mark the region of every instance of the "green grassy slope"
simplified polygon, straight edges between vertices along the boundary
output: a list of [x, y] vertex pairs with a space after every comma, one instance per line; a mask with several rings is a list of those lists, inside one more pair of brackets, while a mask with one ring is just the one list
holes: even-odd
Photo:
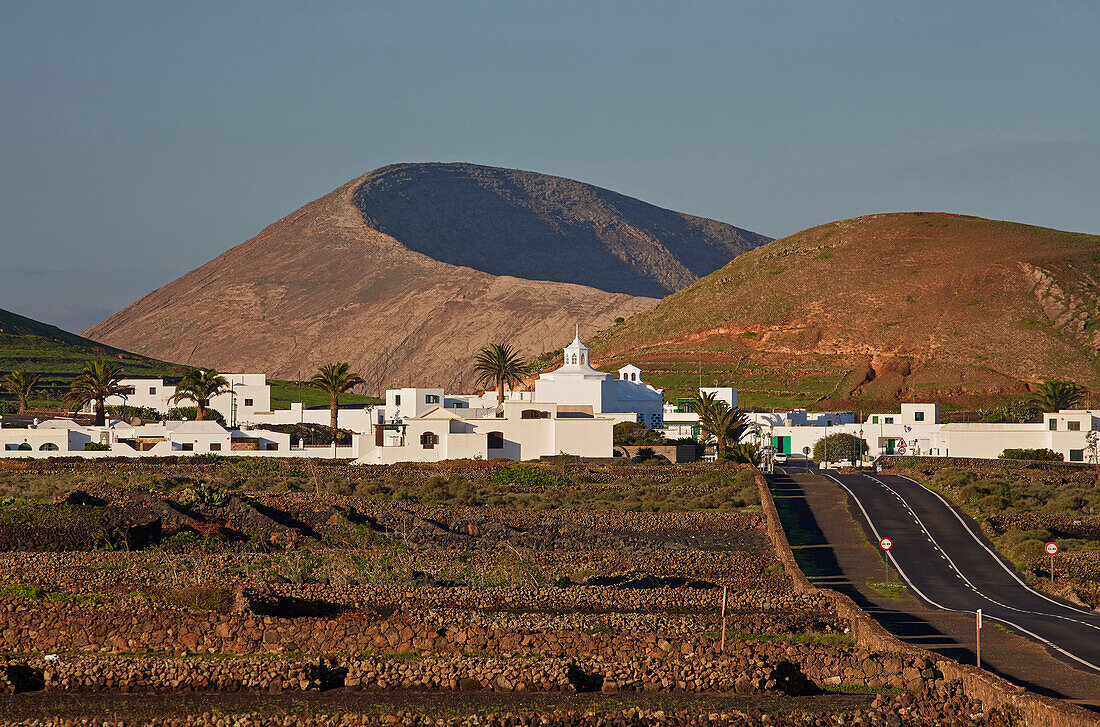
[[[116, 361], [123, 366], [125, 377], [162, 377], [171, 382], [186, 371], [187, 367], [157, 360], [111, 347], [41, 322], [0, 309], [0, 374], [17, 369], [24, 369], [41, 375], [38, 394], [31, 404], [39, 406], [54, 406], [58, 405], [71, 380], [81, 369], [85, 361], [95, 358], [106, 358]], [[290, 403], [300, 401], [308, 408], [328, 406], [329, 400], [323, 392], [291, 382], [271, 380], [272, 407], [289, 408]], [[361, 406], [378, 402], [375, 398], [349, 393], [340, 397], [341, 406]], [[15, 401], [5, 392], [0, 390], [0, 401]]]
[[[164, 362], [111, 347], [0, 308], [0, 372], [24, 369], [41, 375], [38, 397], [34, 403], [42, 405], [54, 405], [59, 401], [73, 376], [79, 372], [86, 361], [95, 358], [108, 358], [122, 364], [126, 376], [171, 377], [182, 375], [186, 367]], [[4, 392], [0, 392], [0, 400], [13, 400]]]

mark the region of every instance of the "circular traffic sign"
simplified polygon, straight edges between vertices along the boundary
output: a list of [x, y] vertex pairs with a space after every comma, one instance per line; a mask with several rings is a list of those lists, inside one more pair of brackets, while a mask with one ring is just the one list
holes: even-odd
[[1057, 544], [1053, 542], [1048, 542], [1045, 546], [1046, 553], [1053, 556], [1060, 550]]
[[887, 538], [882, 538], [879, 542], [879, 546], [882, 550], [887, 551], [891, 549], [893, 544], [891, 539]]

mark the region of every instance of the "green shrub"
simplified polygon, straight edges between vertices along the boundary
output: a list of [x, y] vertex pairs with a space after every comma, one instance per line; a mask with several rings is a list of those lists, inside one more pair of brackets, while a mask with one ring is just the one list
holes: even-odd
[[84, 451], [109, 451], [112, 447], [108, 444], [96, 442], [87, 442], [84, 446]]
[[555, 474], [545, 469], [531, 465], [517, 465], [495, 472], [490, 482], [491, 487], [505, 487], [509, 485], [522, 488], [531, 488], [557, 486], [569, 484], [569, 482]]
[[638, 422], [621, 422], [613, 426], [613, 443], [617, 446], [662, 445], [666, 443], [665, 438], [658, 431], [650, 429]]
[[1063, 455], [1046, 448], [1007, 448], [999, 455], [999, 459], [1035, 460], [1042, 461], [1063, 461]]
[[159, 421], [163, 419], [163, 415], [156, 410], [150, 407], [140, 407], [128, 405], [106, 406], [106, 411], [109, 417], [129, 421], [135, 417], [144, 420]]
[[827, 453], [830, 462], [848, 461], [853, 462], [858, 461], [860, 457], [869, 450], [866, 441], [847, 433], [835, 433], [817, 441], [814, 446], [813, 457], [816, 462], [823, 462]]
[[[169, 410], [165, 418], [170, 421], [193, 420], [197, 419], [197, 411], [195, 407], [180, 407]], [[205, 414], [205, 421], [216, 421], [221, 426], [226, 427], [224, 416], [218, 411], [207, 407]]]
[[180, 530], [172, 535], [161, 539], [160, 542], [163, 545], [190, 545], [203, 543], [205, 539], [203, 536], [192, 530]]

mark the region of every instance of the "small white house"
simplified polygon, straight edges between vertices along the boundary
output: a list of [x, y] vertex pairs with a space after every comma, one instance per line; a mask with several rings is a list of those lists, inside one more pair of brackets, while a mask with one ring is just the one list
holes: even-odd
[[[662, 435], [671, 440], [690, 438], [698, 439], [700, 435], [699, 426], [699, 416], [692, 407], [693, 398], [680, 398], [675, 403], [669, 402], [663, 404], [663, 422]], [[698, 391], [702, 394], [712, 394], [717, 401], [721, 401], [731, 408], [737, 407], [738, 397], [737, 389], [730, 387], [700, 387]]]
[[[258, 414], [271, 412], [270, 387], [264, 374], [222, 374], [229, 382], [230, 390], [211, 399], [210, 408], [219, 412], [230, 426], [257, 418]], [[123, 395], [108, 397], [106, 401], [107, 406], [125, 405], [150, 408], [164, 415], [172, 408], [195, 406], [194, 402], [188, 398], [175, 403], [171, 401], [175, 393], [175, 384], [166, 384], [163, 378], [126, 378], [119, 382], [125, 390]], [[85, 410], [90, 412], [93, 406], [90, 402]]]

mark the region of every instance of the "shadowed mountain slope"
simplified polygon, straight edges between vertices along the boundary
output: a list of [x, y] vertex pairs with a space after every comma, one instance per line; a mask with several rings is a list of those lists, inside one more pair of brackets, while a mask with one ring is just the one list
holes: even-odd
[[498, 275], [581, 284], [607, 291], [662, 298], [726, 264], [739, 254], [766, 242], [769, 238], [719, 222], [671, 211], [604, 189], [560, 177], [468, 164], [401, 164], [385, 167], [367, 176], [352, 198], [368, 226], [390, 235], [409, 248], [437, 260]]
[[665, 210], [588, 185], [533, 173], [463, 164], [399, 164], [378, 169], [305, 206], [198, 269], [153, 292], [85, 332], [95, 340], [183, 363], [202, 362], [222, 370], [257, 371], [292, 379], [332, 360], [347, 360], [367, 378], [367, 388], [412, 384], [472, 387], [472, 359], [477, 349], [492, 341], [509, 341], [530, 355], [571, 340], [575, 323], [590, 332], [653, 305], [657, 301], [640, 293], [660, 295], [690, 283], [767, 238], [726, 225]]
[[761, 246], [644, 312], [601, 334], [591, 345], [606, 367], [628, 359], [653, 372], [647, 377], [680, 393], [713, 382], [740, 387], [744, 404], [767, 407], [796, 405], [832, 408], [860, 408], [906, 400], [940, 401], [954, 407], [979, 407], [1017, 398], [1042, 378], [1067, 378], [1100, 389], [1097, 352], [1100, 347], [1100, 237], [957, 215], [910, 213], [874, 215], [825, 224]]

